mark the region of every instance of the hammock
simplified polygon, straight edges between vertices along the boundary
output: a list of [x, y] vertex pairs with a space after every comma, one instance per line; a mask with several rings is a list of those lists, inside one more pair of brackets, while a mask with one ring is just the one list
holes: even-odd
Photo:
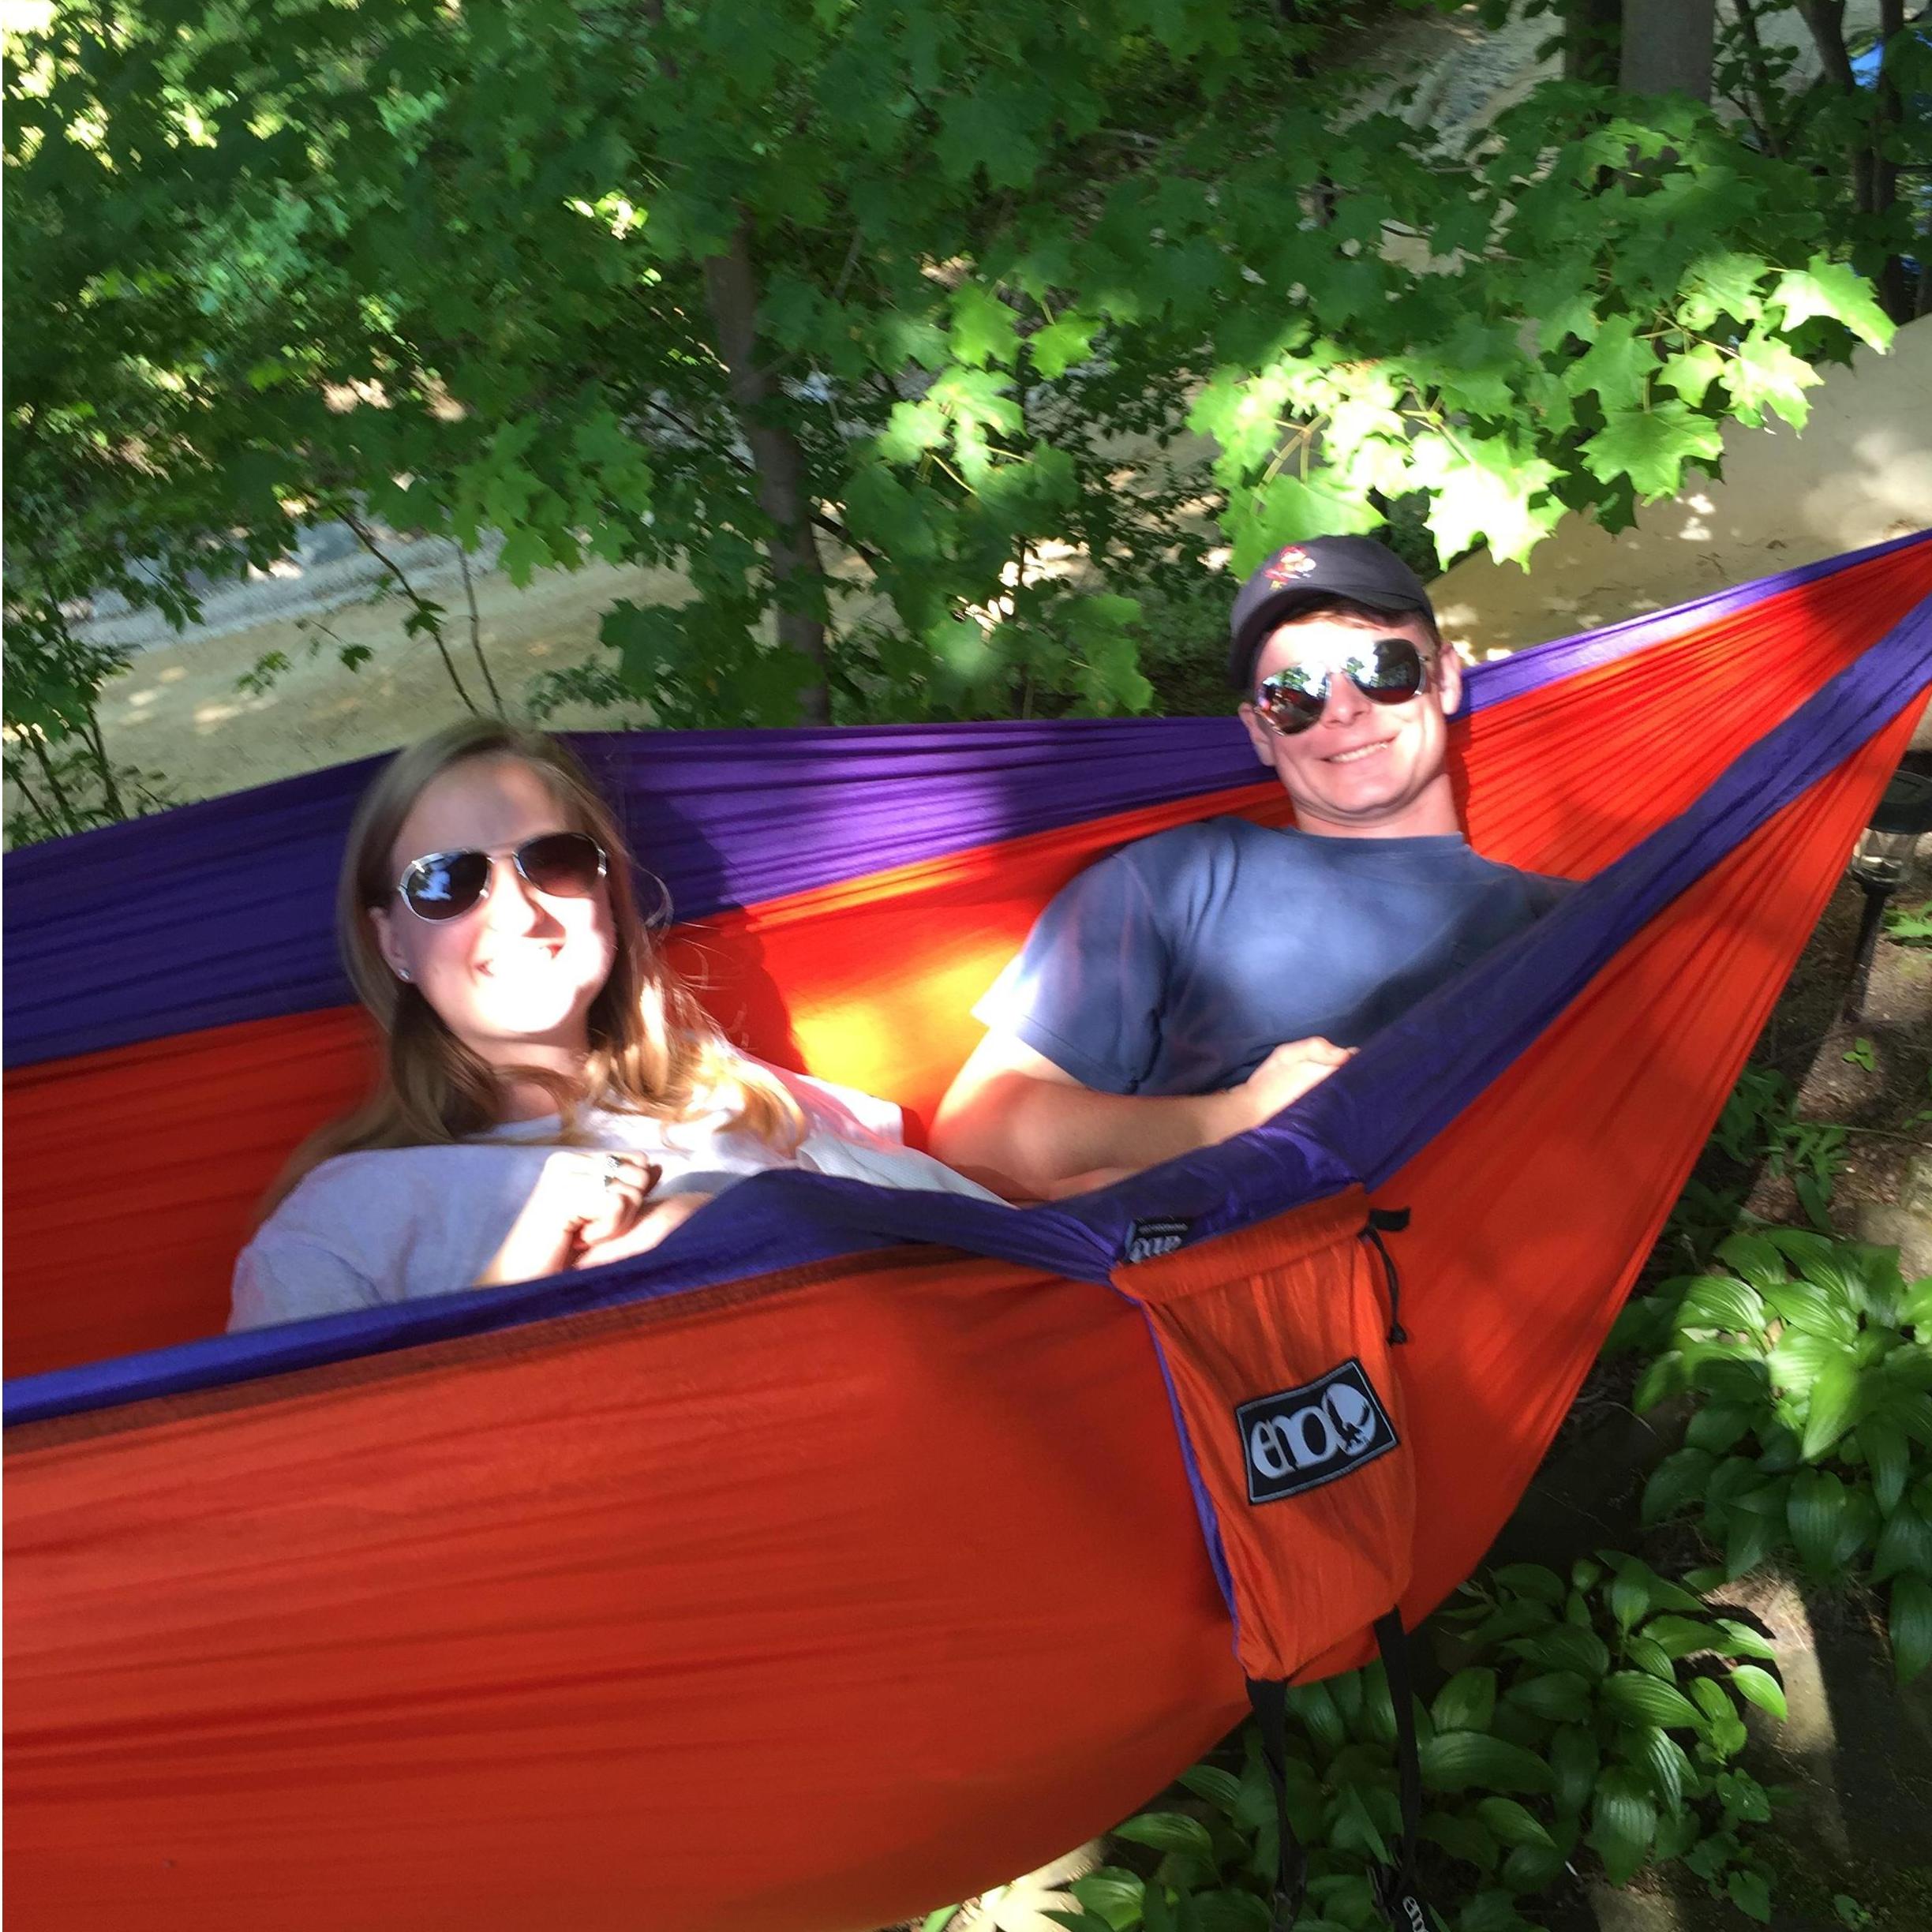
[[[23, 1926], [826, 1930], [880, 1926], [1024, 1870], [1125, 1815], [1240, 1719], [1245, 1675], [1317, 1676], [1363, 1661], [1371, 1619], [1396, 1598], [1412, 1624], [1473, 1568], [1542, 1457], [1906, 739], [1932, 672], [1932, 540], [1910, 538], [1481, 668], [1451, 739], [1470, 837], [1490, 856], [1588, 882], [1530, 933], [1420, 1006], [1269, 1126], [1080, 1200], [1020, 1211], [789, 1173], [756, 1177], [650, 1257], [587, 1275], [224, 1337], [227, 1274], [258, 1196], [298, 1137], [361, 1095], [370, 1058], [327, 932], [333, 869], [365, 766], [330, 771], [11, 856], [6, 862], [8, 1885]], [[1285, 820], [1232, 719], [621, 736], [583, 741], [683, 918], [676, 949], [721, 1020], [766, 1056], [930, 1109], [978, 1035], [967, 1013], [1061, 882], [1121, 841], [1215, 812]], [[1247, 1510], [1216, 1419], [1254, 1348], [1289, 1351], [1246, 1395], [1283, 1390], [1337, 1309], [1380, 1290], [1358, 1234], [1368, 1204], [1401, 1209], [1402, 1345], [1365, 1362], [1406, 1453], [1287, 1502]], [[1367, 1543], [1350, 1552], [1336, 1501], [1397, 1466]]]

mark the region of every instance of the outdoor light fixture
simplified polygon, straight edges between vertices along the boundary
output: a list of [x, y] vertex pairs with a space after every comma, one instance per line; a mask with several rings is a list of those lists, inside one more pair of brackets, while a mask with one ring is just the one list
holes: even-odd
[[1887, 900], [1904, 880], [1918, 839], [1932, 829], [1932, 777], [1902, 770], [1895, 775], [1853, 851], [1848, 870], [1865, 892], [1865, 904], [1855, 957], [1853, 975], [1844, 1009], [1847, 1018], [1857, 1018], [1863, 1012], [1878, 935]]

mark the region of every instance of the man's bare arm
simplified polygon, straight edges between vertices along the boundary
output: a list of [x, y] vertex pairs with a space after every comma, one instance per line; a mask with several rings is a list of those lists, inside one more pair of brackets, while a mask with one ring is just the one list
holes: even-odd
[[986, 1035], [954, 1080], [935, 1116], [930, 1144], [937, 1157], [1011, 1199], [1050, 1199], [1110, 1181], [1230, 1137], [1267, 1121], [1347, 1059], [1351, 1053], [1319, 1039], [1279, 1046], [1247, 1081], [1229, 1089], [1198, 1096], [1116, 1095], [1091, 1090], [1013, 1035], [995, 1031]]

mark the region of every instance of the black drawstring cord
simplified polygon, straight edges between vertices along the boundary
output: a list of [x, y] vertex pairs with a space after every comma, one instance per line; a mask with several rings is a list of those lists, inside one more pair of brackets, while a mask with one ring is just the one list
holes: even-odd
[[1372, 1208], [1360, 1237], [1374, 1248], [1381, 1260], [1389, 1297], [1391, 1321], [1386, 1339], [1391, 1346], [1406, 1343], [1410, 1339], [1400, 1320], [1399, 1309], [1401, 1288], [1399, 1274], [1395, 1263], [1382, 1237], [1383, 1232], [1398, 1233], [1406, 1229], [1411, 1219], [1409, 1209], [1388, 1210]]

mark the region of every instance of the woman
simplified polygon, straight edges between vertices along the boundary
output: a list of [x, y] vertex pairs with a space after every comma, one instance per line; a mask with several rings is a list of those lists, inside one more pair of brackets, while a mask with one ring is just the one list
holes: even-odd
[[764, 1065], [725, 1042], [646, 933], [631, 891], [631, 863], [615, 817], [562, 745], [494, 719], [455, 724], [395, 756], [362, 798], [352, 826], [337, 899], [338, 934], [353, 983], [388, 1041], [384, 1074], [369, 1103], [304, 1146], [281, 1182], [276, 1205], [237, 1264], [230, 1328], [241, 1329], [457, 1290], [515, 1282], [645, 1252], [736, 1179], [788, 1166], [902, 1186], [995, 1196], [898, 1140], [896, 1107]]

